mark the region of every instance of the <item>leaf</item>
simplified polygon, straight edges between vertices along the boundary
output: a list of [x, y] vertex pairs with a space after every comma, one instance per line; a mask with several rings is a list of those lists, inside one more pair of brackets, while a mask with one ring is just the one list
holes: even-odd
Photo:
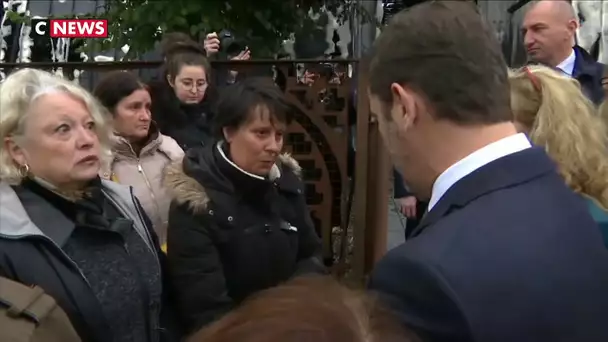
[[190, 27], [190, 32], [189, 30], [190, 36], [197, 36], [200, 31], [200, 29], [198, 25], [194, 25]]
[[188, 26], [188, 22], [185, 17], [180, 16], [175, 18], [175, 21], [178, 26]]
[[30, 18], [29, 17], [19, 13], [12, 11], [7, 11], [6, 13], [7, 17], [11, 22], [19, 24], [24, 23], [29, 23]]

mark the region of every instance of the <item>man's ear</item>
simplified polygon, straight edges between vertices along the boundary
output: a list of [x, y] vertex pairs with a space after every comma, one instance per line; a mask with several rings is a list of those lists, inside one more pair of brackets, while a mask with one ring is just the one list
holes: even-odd
[[4, 145], [5, 149], [11, 157], [12, 159], [17, 165], [22, 166], [27, 164], [27, 159], [23, 149], [16, 143], [12, 137], [6, 137], [4, 140]]
[[[391, 91], [393, 95], [393, 109], [391, 115], [394, 115], [393, 120], [402, 122], [406, 126], [410, 126], [418, 119], [418, 107], [416, 101], [416, 97], [411, 89], [403, 86], [397, 83], [393, 83], [391, 86]], [[401, 111], [397, 109], [401, 107]]]
[[576, 37], [576, 33], [580, 25], [579, 24], [577, 20], [573, 19], [570, 19], [567, 25], [568, 32], [569, 31], [572, 36], [572, 37]]

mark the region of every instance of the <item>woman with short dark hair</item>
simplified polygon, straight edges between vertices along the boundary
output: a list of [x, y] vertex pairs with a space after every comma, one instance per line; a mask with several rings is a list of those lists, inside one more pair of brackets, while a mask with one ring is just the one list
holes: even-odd
[[214, 123], [215, 142], [207, 146], [188, 150], [183, 162], [169, 169], [166, 176], [167, 188], [171, 189], [174, 195], [169, 215], [168, 255], [171, 276], [177, 291], [178, 306], [188, 330], [193, 331], [213, 321], [256, 292], [272, 287], [297, 275], [312, 272], [325, 272], [320, 260], [321, 244], [307, 209], [299, 164], [287, 154], [281, 154], [290, 107], [281, 92], [271, 79], [249, 78], [227, 88], [220, 99]]

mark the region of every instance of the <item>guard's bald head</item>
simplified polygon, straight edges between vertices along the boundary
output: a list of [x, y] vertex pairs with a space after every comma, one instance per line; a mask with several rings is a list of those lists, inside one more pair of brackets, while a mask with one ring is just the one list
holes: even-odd
[[572, 48], [575, 43], [576, 31], [578, 27], [578, 21], [573, 8], [569, 2], [565, 0], [542, 0], [532, 3], [524, 18], [522, 26], [522, 31], [524, 34], [524, 42], [528, 55], [531, 60], [554, 67], [566, 59], [572, 52]]
[[527, 13], [527, 15], [534, 13], [549, 16], [557, 20], [566, 22], [572, 20], [577, 20], [576, 15], [574, 10], [572, 6], [568, 1], [564, 0], [540, 0], [533, 3], [530, 9]]

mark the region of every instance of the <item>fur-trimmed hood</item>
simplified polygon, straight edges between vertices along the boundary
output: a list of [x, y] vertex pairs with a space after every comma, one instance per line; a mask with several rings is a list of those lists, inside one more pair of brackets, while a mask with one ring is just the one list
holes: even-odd
[[[172, 198], [181, 204], [188, 204], [188, 207], [194, 212], [200, 212], [206, 210], [210, 199], [207, 189], [201, 182], [190, 175], [188, 171], [188, 164], [193, 162], [189, 158], [195, 153], [188, 153], [184, 158], [184, 160], [168, 166], [165, 173], [164, 185]], [[277, 162], [273, 166], [267, 179], [274, 182], [291, 172], [297, 179], [301, 179], [301, 168], [297, 161], [287, 153], [279, 155]], [[215, 165], [205, 165], [208, 169], [203, 172], [210, 182], [215, 182], [216, 177], [226, 179], [223, 175], [213, 177], [210, 170], [214, 169], [217, 172]], [[219, 144], [205, 149], [205, 151], [201, 153], [211, 155], [210, 149], [222, 150]], [[217, 189], [217, 184], [209, 184], [212, 188]], [[211, 158], [206, 158], [205, 162], [213, 162]], [[251, 177], [260, 177], [254, 175]]]

